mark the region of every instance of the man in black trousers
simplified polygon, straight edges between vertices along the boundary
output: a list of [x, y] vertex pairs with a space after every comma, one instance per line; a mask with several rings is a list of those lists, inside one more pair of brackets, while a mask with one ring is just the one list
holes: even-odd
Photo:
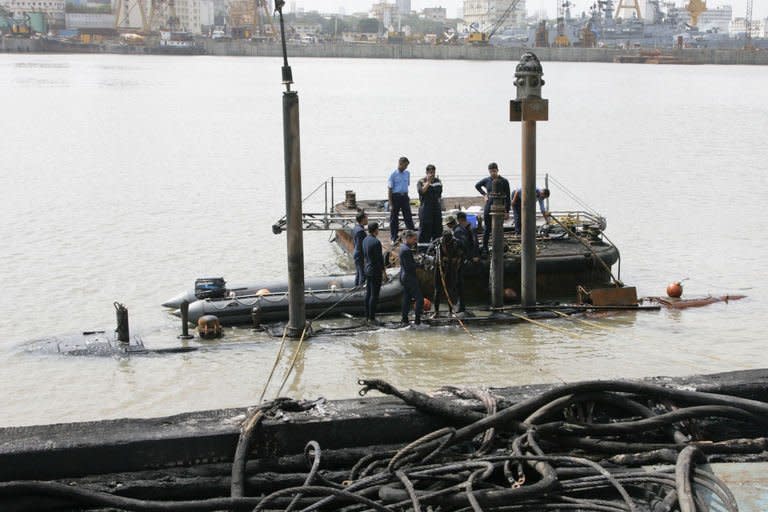
[[390, 231], [391, 241], [393, 244], [397, 241], [399, 226], [399, 212], [403, 211], [403, 218], [407, 229], [411, 230], [415, 229], [413, 222], [409, 196], [410, 174], [408, 170], [409, 161], [408, 157], [399, 157], [398, 166], [390, 175], [388, 179], [388, 197], [390, 213]]
[[370, 324], [377, 325], [378, 323], [375, 317], [379, 298], [380, 289], [383, 281], [384, 265], [383, 251], [381, 243], [377, 238], [379, 231], [379, 224], [375, 222], [368, 223], [368, 235], [362, 242], [366, 283], [365, 309], [366, 319]]
[[364, 258], [362, 245], [366, 235], [367, 221], [368, 223], [367, 215], [361, 211], [356, 216], [356, 223], [352, 231], [354, 248], [353, 253], [353, 259], [356, 271], [355, 286], [365, 285], [365, 281]]
[[416, 270], [417, 265], [414, 256], [413, 249], [417, 243], [417, 234], [413, 231], [407, 230], [404, 235], [404, 242], [401, 246], [399, 255], [400, 263], [400, 272], [399, 277], [403, 287], [401, 317], [401, 323], [407, 325], [409, 321], [408, 317], [410, 308], [411, 301], [415, 300], [415, 325], [420, 325], [423, 308], [423, 296], [419, 286]]

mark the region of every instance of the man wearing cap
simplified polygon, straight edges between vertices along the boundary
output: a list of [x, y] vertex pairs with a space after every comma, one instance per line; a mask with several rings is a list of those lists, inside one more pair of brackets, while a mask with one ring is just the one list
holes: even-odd
[[504, 204], [505, 216], [505, 220], [509, 218], [509, 213], [511, 205], [510, 188], [509, 181], [499, 175], [498, 165], [492, 161], [488, 166], [489, 176], [482, 179], [476, 183], [475, 188], [485, 199], [483, 222], [483, 239], [482, 252], [487, 255], [488, 249], [488, 244], [492, 227], [490, 211], [491, 203], [490, 195], [493, 190], [494, 181], [496, 181], [496, 192], [501, 194]]
[[408, 317], [410, 309], [411, 300], [415, 300], [415, 325], [420, 325], [423, 308], [423, 296], [418, 281], [416, 270], [417, 265], [414, 257], [413, 250], [417, 243], [417, 236], [415, 232], [411, 230], [406, 230], [404, 234], [404, 243], [401, 245], [399, 254], [400, 264], [400, 271], [399, 278], [403, 287], [401, 317], [401, 323], [408, 324]]
[[377, 222], [372, 222], [368, 224], [368, 236], [364, 239], [362, 244], [366, 278], [365, 282], [366, 286], [365, 307], [366, 320], [372, 324], [378, 324], [375, 317], [379, 298], [379, 294], [383, 279], [384, 265], [382, 246], [377, 237], [379, 230], [379, 226]]
[[468, 220], [465, 211], [459, 211], [456, 216], [457, 225], [452, 228], [455, 237], [462, 246], [464, 253], [466, 259], [477, 259], [479, 255], [479, 246], [478, 246], [476, 233]]
[[407, 169], [409, 162], [407, 157], [403, 156], [399, 158], [397, 170], [396, 168], [390, 175], [388, 181], [388, 196], [390, 212], [390, 225], [391, 241], [394, 243], [397, 239], [399, 228], [399, 213], [401, 209], [403, 213], [403, 218], [407, 229], [411, 230], [415, 229], [412, 217], [408, 193], [410, 182], [410, 174]]
[[417, 190], [420, 198], [419, 215], [419, 235], [418, 239], [419, 243], [428, 243], [440, 237], [442, 230], [442, 210], [441, 206], [442, 184], [440, 180], [436, 175], [436, 168], [432, 163], [426, 166], [426, 175], [417, 182]]
[[460, 265], [458, 269], [457, 282], [457, 312], [461, 313], [465, 312], [464, 290], [464, 271], [466, 263], [470, 260], [475, 261], [479, 261], [479, 249], [476, 234], [468, 220], [465, 212], [461, 211], [456, 214], [457, 224], [452, 228], [454, 236], [462, 249], [463, 257]]
[[459, 312], [458, 308], [463, 304], [460, 293], [459, 284], [459, 274], [463, 256], [462, 248], [454, 236], [453, 231], [457, 225], [454, 217], [450, 216], [446, 218], [447, 229], [444, 230], [441, 238], [436, 248], [434, 275], [433, 305], [435, 318], [439, 316], [440, 304], [444, 298], [447, 300], [449, 313]]

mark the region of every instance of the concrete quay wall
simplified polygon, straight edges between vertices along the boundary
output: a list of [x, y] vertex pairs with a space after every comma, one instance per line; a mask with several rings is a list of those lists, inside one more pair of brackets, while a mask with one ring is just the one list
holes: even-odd
[[[640, 56], [641, 50], [625, 50], [609, 48], [536, 48], [532, 49], [488, 46], [454, 45], [435, 46], [425, 45], [348, 44], [320, 44], [316, 45], [289, 45], [289, 57], [339, 58], [459, 60], [499, 60], [518, 61], [524, 52], [533, 50], [542, 61], [585, 62], [614, 62], [615, 57]], [[137, 47], [122, 47], [118, 45], [88, 45], [54, 42], [33, 38], [0, 37], [0, 52], [20, 53], [154, 53], [149, 48]], [[752, 51], [736, 49], [665, 49], [661, 51], [666, 58], [672, 57], [677, 63], [733, 65], [768, 65], [768, 50]], [[207, 39], [200, 41], [208, 55], [282, 57], [282, 49], [280, 44], [255, 43], [245, 40], [219, 41]]]
[[[379, 45], [357, 44], [321, 44], [317, 45], [291, 45], [288, 50], [290, 57], [418, 59], [445, 60], [505, 60], [518, 61], [523, 53], [530, 50], [535, 52], [542, 61], [589, 62], [613, 62], [616, 56], [640, 55], [640, 50], [627, 50], [603, 48], [539, 48], [531, 49], [489, 46], [483, 47], [464, 45], [431, 46], [427, 45]], [[768, 65], [768, 51], [752, 51], [728, 49], [670, 49], [662, 51], [665, 56], [671, 56], [690, 64], [717, 64]], [[206, 40], [205, 45], [206, 52], [211, 55], [248, 56], [261, 56], [278, 57], [283, 54], [280, 44], [253, 43], [249, 41], [226, 41], [222, 42]]]
[[44, 51], [41, 39], [39, 39], [16, 37], [0, 37], [0, 52], [23, 53], [35, 53]]

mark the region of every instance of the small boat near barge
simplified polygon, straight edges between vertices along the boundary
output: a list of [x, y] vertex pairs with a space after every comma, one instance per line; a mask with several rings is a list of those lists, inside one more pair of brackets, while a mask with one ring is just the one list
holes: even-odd
[[[204, 315], [215, 315], [222, 326], [245, 325], [258, 325], [265, 323], [286, 320], [288, 316], [288, 282], [265, 283], [228, 289], [223, 278], [204, 278], [197, 281], [195, 292], [185, 292], [163, 304], [167, 307], [180, 307], [185, 300], [189, 303], [188, 316], [189, 322], [196, 323]], [[315, 318], [321, 315], [336, 316], [345, 315], [364, 316], [364, 300], [366, 291], [364, 286], [354, 286], [355, 275], [332, 275], [332, 276], [308, 278], [305, 282], [305, 309], [308, 316]], [[398, 311], [401, 306], [402, 286], [395, 272], [390, 272], [388, 281], [382, 284], [377, 311], [382, 313]], [[176, 310], [173, 314], [180, 315], [180, 311]]]

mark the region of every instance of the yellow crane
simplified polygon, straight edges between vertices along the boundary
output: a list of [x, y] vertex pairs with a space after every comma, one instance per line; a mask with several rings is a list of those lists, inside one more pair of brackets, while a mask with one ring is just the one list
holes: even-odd
[[478, 44], [483, 45], [489, 43], [491, 37], [500, 29], [502, 25], [515, 9], [520, 0], [513, 0], [494, 23], [488, 32], [478, 31], [471, 32], [468, 36], [467, 41], [472, 44]]
[[690, 26], [697, 26], [698, 20], [699, 15], [707, 10], [706, 3], [704, 0], [689, 0], [689, 2], [686, 6], [686, 10], [689, 12], [691, 20]]
[[557, 19], [557, 35], [555, 38], [554, 47], [570, 47], [570, 41], [565, 32], [565, 11], [573, 5], [569, 0], [558, 0]]
[[753, 0], [747, 0], [746, 12], [745, 21], [745, 50], [753, 50], [752, 41], [752, 22]]
[[228, 5], [229, 23], [233, 38], [239, 39], [242, 38], [246, 39], [253, 38], [261, 40], [275, 39], [279, 33], [272, 22], [271, 12], [271, 8], [269, 0], [229, 0]]

